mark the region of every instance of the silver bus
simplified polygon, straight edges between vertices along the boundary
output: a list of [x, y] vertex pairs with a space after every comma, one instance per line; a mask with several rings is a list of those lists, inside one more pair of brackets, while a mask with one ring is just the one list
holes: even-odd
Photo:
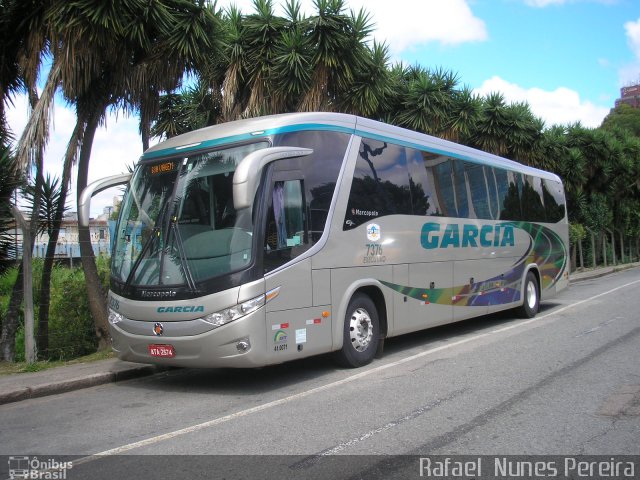
[[258, 367], [333, 351], [345, 366], [357, 367], [370, 363], [386, 338], [512, 308], [527, 318], [536, 315], [541, 299], [547, 299], [568, 286], [568, 230], [563, 185], [556, 175], [457, 144], [360, 117], [331, 113], [295, 113], [242, 120], [205, 128], [166, 140], [144, 152], [133, 174], [106, 178], [87, 186], [79, 206], [81, 223], [88, 223], [91, 195], [111, 186], [127, 182], [112, 251], [108, 303], [112, 346], [122, 360], [192, 367]]

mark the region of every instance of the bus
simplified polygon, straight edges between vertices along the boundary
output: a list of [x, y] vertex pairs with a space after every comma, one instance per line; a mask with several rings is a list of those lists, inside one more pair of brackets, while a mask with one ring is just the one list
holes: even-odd
[[451, 142], [360, 117], [334, 113], [293, 113], [234, 121], [205, 128], [165, 140], [143, 153], [133, 173], [115, 176], [92, 183], [84, 190], [79, 206], [80, 224], [88, 224], [91, 196], [107, 187], [127, 183], [112, 249], [108, 310], [112, 347], [126, 361], [192, 367], [258, 367], [330, 352], [345, 366], [358, 367], [370, 363], [387, 338], [508, 309], [517, 310], [523, 317], [535, 317], [540, 303], [568, 286], [568, 223], [562, 182], [557, 175]]

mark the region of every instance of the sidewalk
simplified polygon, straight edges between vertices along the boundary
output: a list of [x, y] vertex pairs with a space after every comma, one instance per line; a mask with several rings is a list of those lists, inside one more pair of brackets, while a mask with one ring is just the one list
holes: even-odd
[[153, 374], [161, 370], [157, 366], [126, 362], [116, 359], [106, 359], [84, 363], [62, 366], [31, 373], [22, 373], [0, 376], [0, 405], [8, 403], [81, 389], [108, 383], [116, 382]]
[[571, 273], [570, 278], [570, 282], [576, 282], [589, 279], [601, 277], [615, 272], [621, 271], [640, 266], [640, 262], [626, 264], [599, 268], [593, 269], [586, 269], [583, 271], [578, 272], [578, 271]]
[[[24, 373], [0, 376], [0, 405], [13, 402], [87, 388], [107, 383], [122, 381], [154, 374], [165, 369], [157, 366], [126, 362], [116, 359], [106, 359], [80, 364], [68, 365], [31, 373]], [[599, 277], [623, 270], [640, 266], [640, 262], [620, 266], [592, 269], [573, 273], [570, 278], [571, 283]]]

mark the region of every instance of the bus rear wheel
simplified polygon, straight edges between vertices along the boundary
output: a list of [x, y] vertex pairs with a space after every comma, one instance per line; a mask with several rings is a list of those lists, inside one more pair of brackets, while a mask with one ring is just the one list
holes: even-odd
[[346, 367], [355, 368], [363, 366], [371, 362], [375, 355], [378, 344], [379, 334], [379, 322], [378, 313], [374, 303], [367, 295], [358, 293], [351, 298], [345, 315], [343, 335], [343, 345], [341, 350], [337, 352], [337, 359], [340, 364]]
[[540, 291], [536, 275], [530, 270], [525, 277], [523, 293], [524, 293], [524, 301], [522, 306], [518, 310], [519, 316], [526, 318], [532, 318], [538, 313], [539, 309]]

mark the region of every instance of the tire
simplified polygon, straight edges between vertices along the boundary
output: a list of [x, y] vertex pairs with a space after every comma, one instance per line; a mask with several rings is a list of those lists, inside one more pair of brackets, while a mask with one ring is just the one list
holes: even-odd
[[522, 306], [518, 308], [518, 313], [521, 318], [532, 318], [539, 312], [540, 290], [536, 275], [531, 270], [526, 275], [523, 287], [524, 298]]
[[367, 295], [357, 293], [350, 300], [345, 316], [343, 332], [343, 345], [341, 350], [336, 353], [337, 360], [343, 366], [350, 368], [355, 368], [363, 366], [371, 362], [376, 354], [379, 336], [379, 322], [378, 313], [374, 303]]

